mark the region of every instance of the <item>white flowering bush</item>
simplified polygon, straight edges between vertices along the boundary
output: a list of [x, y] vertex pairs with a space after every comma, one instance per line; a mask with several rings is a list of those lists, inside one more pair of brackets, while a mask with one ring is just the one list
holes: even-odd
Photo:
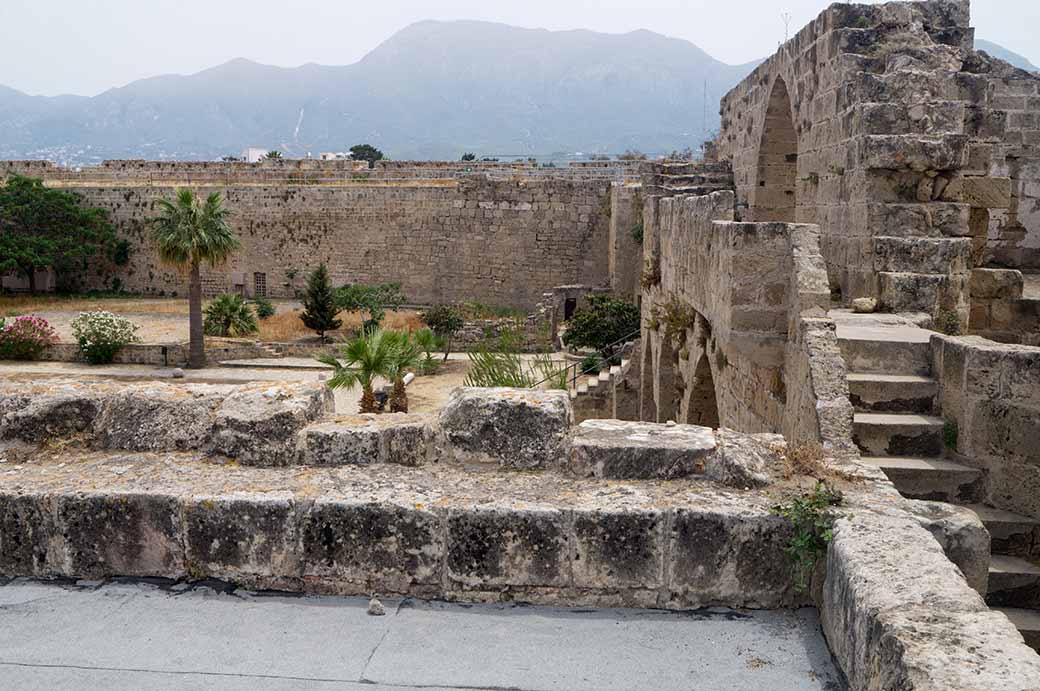
[[111, 363], [118, 352], [127, 345], [139, 341], [136, 335], [138, 327], [129, 320], [106, 311], [83, 312], [70, 323], [81, 351], [90, 364], [104, 364]]

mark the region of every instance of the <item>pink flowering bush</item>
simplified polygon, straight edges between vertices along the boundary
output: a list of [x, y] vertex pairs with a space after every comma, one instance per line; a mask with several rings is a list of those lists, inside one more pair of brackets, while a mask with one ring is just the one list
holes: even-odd
[[34, 315], [19, 316], [9, 322], [0, 318], [0, 359], [28, 360], [37, 358], [47, 347], [58, 342], [57, 335], [45, 319]]

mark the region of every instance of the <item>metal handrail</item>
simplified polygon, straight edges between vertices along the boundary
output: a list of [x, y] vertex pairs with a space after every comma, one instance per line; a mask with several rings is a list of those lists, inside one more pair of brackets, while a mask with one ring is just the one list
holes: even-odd
[[[535, 383], [532, 388], [536, 388], [541, 385], [554, 380], [562, 374], [571, 370], [575, 370], [573, 374], [567, 377], [570, 382], [570, 387], [576, 387], [576, 382], [579, 377], [591, 372], [593, 369], [586, 369], [579, 372], [582, 363], [578, 362], [557, 371], [540, 381]], [[605, 350], [612, 350], [633, 340], [633, 337], [641, 334], [641, 326], [640, 329], [636, 330], [624, 337], [604, 347], [598, 351], [600, 357], [597, 362], [597, 367], [601, 368], [603, 364], [608, 362], [613, 359], [613, 354], [609, 357], [603, 357], [601, 353]]]

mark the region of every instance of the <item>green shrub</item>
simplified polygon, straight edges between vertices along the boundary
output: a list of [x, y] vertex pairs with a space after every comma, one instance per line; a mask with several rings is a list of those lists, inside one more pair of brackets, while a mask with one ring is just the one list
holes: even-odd
[[444, 360], [446, 360], [450, 351], [453, 338], [458, 331], [462, 329], [465, 323], [462, 312], [456, 307], [451, 305], [438, 305], [420, 312], [420, 317], [424, 322], [442, 342], [444, 353]]
[[564, 344], [570, 347], [580, 348], [585, 347], [592, 348], [599, 352], [605, 359], [610, 360], [621, 345], [622, 340], [636, 337], [640, 329], [640, 310], [636, 305], [604, 295], [588, 295], [587, 305], [577, 310], [567, 325], [563, 338]]
[[416, 331], [413, 335], [414, 340], [422, 350], [424, 355], [419, 364], [419, 369], [422, 374], [435, 374], [441, 363], [432, 354], [442, 347], [442, 339], [437, 336], [431, 328], [425, 328]]
[[257, 317], [262, 320], [269, 318], [275, 315], [276, 309], [272, 302], [264, 296], [257, 296], [252, 300]]
[[106, 311], [83, 312], [70, 323], [81, 352], [90, 364], [104, 364], [111, 363], [119, 352], [127, 345], [139, 341], [136, 335], [138, 327], [129, 320]]
[[18, 316], [9, 323], [0, 318], [0, 360], [27, 360], [36, 359], [49, 346], [58, 342], [57, 336], [46, 320], [35, 315]]
[[597, 354], [588, 354], [582, 359], [580, 367], [582, 374], [591, 374], [599, 372], [603, 361], [601, 357]]
[[559, 362], [553, 360], [551, 356], [547, 354], [540, 354], [535, 356], [534, 361], [534, 368], [538, 373], [541, 381], [546, 382], [547, 388], [554, 389], [561, 389], [565, 390], [569, 388], [569, 382], [570, 368]]
[[204, 333], [209, 336], [226, 337], [241, 337], [256, 333], [258, 329], [256, 317], [250, 307], [240, 295], [234, 294], [222, 294], [213, 299], [205, 308]]
[[939, 313], [936, 320], [936, 327], [938, 331], [946, 335], [953, 336], [961, 335], [962, 331], [960, 318], [956, 311], [950, 310], [944, 310]]
[[368, 313], [363, 324], [363, 330], [368, 331], [379, 327], [383, 320], [387, 309], [396, 310], [405, 302], [400, 283], [386, 283], [377, 285], [354, 284], [347, 284], [335, 290], [335, 305], [339, 310], [352, 312], [359, 311]]
[[464, 385], [470, 387], [503, 387], [532, 388], [536, 382], [526, 367], [520, 355], [514, 352], [502, 352], [490, 350], [484, 346], [477, 350], [468, 354], [471, 362], [471, 367], [464, 381]]
[[827, 547], [833, 538], [834, 516], [829, 512], [830, 508], [841, 504], [843, 498], [840, 492], [833, 490], [824, 483], [818, 482], [812, 491], [793, 498], [788, 501], [772, 507], [772, 513], [786, 519], [793, 525], [793, 535], [784, 550], [792, 566], [796, 590], [801, 592], [807, 589], [817, 560], [826, 554]]

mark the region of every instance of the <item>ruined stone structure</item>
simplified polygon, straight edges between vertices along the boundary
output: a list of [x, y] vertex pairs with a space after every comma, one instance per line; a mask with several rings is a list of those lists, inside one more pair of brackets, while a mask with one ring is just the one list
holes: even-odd
[[[339, 281], [401, 280], [413, 300], [541, 304], [553, 331], [588, 293], [637, 294], [643, 313], [640, 340], [623, 349], [623, 362], [571, 391], [459, 389], [440, 415], [332, 417], [320, 387], [0, 384], [0, 443], [25, 462], [0, 478], [0, 575], [217, 577], [261, 587], [340, 593], [392, 593], [463, 600], [664, 607], [817, 607], [834, 657], [853, 689], [1019, 689], [1040, 687], [1040, 618], [1040, 298], [1028, 292], [1040, 263], [1040, 79], [972, 50], [968, 0], [930, 0], [876, 5], [832, 5], [722, 100], [723, 128], [706, 162], [646, 164], [640, 176], [604, 176], [597, 166], [552, 174], [523, 165], [475, 170], [454, 163], [339, 170], [307, 162], [254, 168], [121, 163], [81, 174], [29, 166], [53, 184], [74, 187], [113, 211], [123, 234], [145, 244], [142, 221], [154, 196], [172, 190], [170, 175], [191, 175], [200, 188], [226, 191], [246, 246], [242, 263], [209, 277], [211, 291], [235, 289], [234, 272], [268, 275], [325, 259]], [[831, 544], [803, 593], [782, 559], [792, 527], [769, 511], [778, 494], [808, 490], [820, 476], [844, 492]], [[174, 277], [144, 263], [126, 272], [127, 287], [169, 285]], [[52, 435], [89, 444], [56, 453], [35, 446]]]
[[1012, 269], [1036, 269], [1040, 263], [1040, 79], [973, 50], [967, 1], [835, 6], [820, 15], [723, 99], [719, 156], [733, 162], [740, 216], [746, 220], [818, 223], [830, 286], [846, 299], [875, 296], [890, 310], [955, 311], [964, 326], [969, 322], [969, 267], [988, 263]]
[[[122, 576], [223, 579], [249, 587], [343, 594], [396, 594], [474, 602], [522, 601], [583, 606], [817, 608], [836, 661], [852, 688], [969, 689], [1025, 688], [1040, 677], [1040, 657], [1028, 649], [1005, 616], [988, 611], [972, 584], [988, 547], [978, 520], [951, 521], [951, 514], [902, 499], [880, 472], [849, 458], [821, 458], [818, 470], [843, 478], [844, 500], [826, 563], [807, 575], [812, 587], [799, 589], [784, 550], [793, 535], [790, 524], [770, 512], [775, 492], [805, 487], [810, 477], [792, 477], [783, 438], [682, 425], [589, 421], [573, 429], [569, 398], [561, 391], [459, 389], [441, 414], [329, 417], [330, 395], [321, 385], [189, 385], [53, 382], [0, 385], [0, 445], [15, 465], [0, 477], [0, 575], [87, 578]], [[212, 463], [206, 454], [227, 455], [239, 464]], [[58, 453], [40, 441], [69, 439]]]
[[[1040, 463], [1035, 438], [1040, 426], [1036, 377], [1040, 339], [1040, 297], [1029, 293], [1039, 245], [1040, 79], [972, 50], [968, 2], [927, 2], [832, 6], [722, 100], [723, 127], [716, 148], [718, 161], [678, 170], [666, 164], [644, 172], [643, 328], [638, 366], [619, 372], [603, 410], [628, 410], [632, 419], [704, 424], [751, 432], [781, 432], [791, 444], [810, 443], [882, 470], [905, 497], [945, 502], [921, 510], [943, 512], [948, 526], [981, 517], [992, 539], [992, 558], [963, 569], [992, 607], [1003, 608], [1035, 646], [1040, 645], [1040, 569], [1038, 563]], [[732, 165], [732, 192], [704, 184], [718, 165]], [[627, 376], [637, 370], [638, 395]], [[977, 336], [942, 336], [931, 329]], [[937, 539], [955, 552], [940, 529]]]
[[127, 266], [96, 266], [80, 275], [59, 277], [66, 284], [85, 289], [119, 288], [133, 292], [170, 295], [185, 292], [185, 278], [157, 260], [146, 223], [158, 197], [170, 197], [180, 185], [195, 188], [202, 194], [222, 192], [232, 213], [232, 224], [244, 246], [226, 266], [203, 272], [204, 290], [210, 295], [228, 291], [291, 298], [317, 263], [326, 262], [335, 283], [400, 282], [409, 301], [421, 304], [471, 301], [522, 308], [533, 308], [545, 291], [559, 285], [578, 284], [611, 288], [610, 269], [620, 262], [617, 290], [632, 296], [632, 264], [639, 252], [630, 232], [638, 217], [639, 194], [623, 184], [624, 170], [538, 169], [527, 164], [385, 163], [372, 170], [356, 168], [355, 162], [178, 163], [115, 161], [98, 168], [70, 171], [47, 164], [12, 162], [0, 165], [0, 177], [13, 172], [42, 177], [49, 185], [66, 187], [82, 195], [87, 203], [107, 209], [120, 235], [133, 245]]

